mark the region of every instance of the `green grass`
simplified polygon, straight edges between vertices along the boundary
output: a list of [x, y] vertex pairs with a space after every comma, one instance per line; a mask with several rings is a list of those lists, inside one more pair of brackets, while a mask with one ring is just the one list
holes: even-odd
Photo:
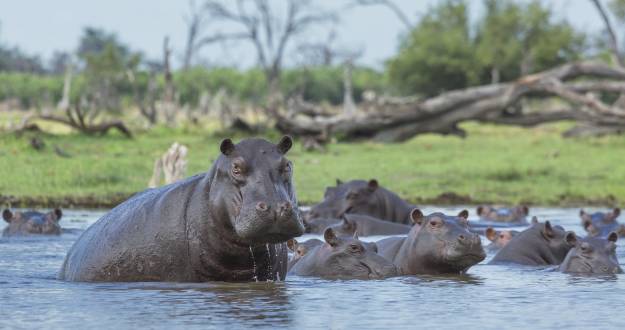
[[[453, 193], [470, 198], [471, 202], [524, 203], [545, 205], [586, 204], [625, 204], [625, 136], [577, 139], [562, 139], [559, 134], [571, 125], [564, 123], [530, 129], [469, 123], [462, 126], [469, 132], [466, 139], [433, 135], [422, 135], [402, 144], [380, 144], [368, 142], [331, 144], [326, 152], [303, 152], [298, 142], [288, 156], [294, 163], [296, 187], [301, 204], [311, 204], [321, 199], [325, 187], [334, 184], [335, 179], [376, 178], [381, 184], [413, 202], [441, 202], [440, 194]], [[90, 137], [76, 134], [42, 135], [47, 147], [37, 152], [29, 146], [29, 135], [18, 137], [7, 135], [0, 136], [0, 196], [14, 196], [14, 200], [26, 200], [36, 204], [44, 204], [49, 201], [90, 199], [103, 204], [109, 204], [145, 188], [151, 175], [153, 163], [175, 140], [189, 147], [189, 175], [207, 170], [219, 152], [219, 141], [224, 137], [207, 130], [156, 128], [129, 140], [117, 135]], [[72, 158], [63, 158], [56, 155], [52, 146], [58, 146], [70, 154]], [[277, 141], [278, 133], [270, 133], [269, 139]]]

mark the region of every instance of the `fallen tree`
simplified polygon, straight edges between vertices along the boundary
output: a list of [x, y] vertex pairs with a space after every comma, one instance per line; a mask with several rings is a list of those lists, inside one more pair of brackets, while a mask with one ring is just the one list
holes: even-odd
[[[515, 81], [468, 88], [443, 93], [435, 97], [424, 99], [413, 98], [402, 100], [379, 100], [374, 104], [361, 104], [362, 108], [373, 108], [369, 111], [361, 111], [353, 115], [339, 114], [331, 116], [317, 115], [313, 112], [290, 111], [285, 114], [276, 113], [276, 127], [283, 132], [302, 137], [335, 135], [343, 139], [372, 138], [379, 141], [388, 142], [402, 141], [422, 133], [435, 133], [465, 136], [465, 132], [457, 124], [470, 120], [525, 126], [530, 126], [548, 122], [564, 120], [574, 120], [585, 126], [591, 126], [598, 132], [621, 132], [614, 127], [625, 127], [625, 110], [595, 95], [619, 94], [625, 92], [625, 69], [598, 62], [577, 62], [567, 64], [545, 71], [522, 77]], [[563, 109], [525, 113], [519, 103], [525, 99], [543, 99], [557, 97], [569, 106]], [[577, 131], [588, 133], [588, 130], [573, 129], [565, 135], [575, 137]]]

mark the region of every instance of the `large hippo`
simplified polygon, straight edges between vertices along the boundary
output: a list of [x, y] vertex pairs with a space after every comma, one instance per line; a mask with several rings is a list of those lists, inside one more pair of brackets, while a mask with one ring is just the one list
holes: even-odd
[[331, 227], [338, 236], [351, 236], [355, 235], [360, 236], [387, 235], [405, 235], [410, 231], [411, 226], [380, 220], [366, 215], [354, 214], [344, 214], [341, 222], [333, 225]]
[[506, 230], [508, 229], [500, 230], [496, 230], [492, 227], [488, 227], [485, 232], [486, 237], [491, 243], [485, 248], [490, 252], [494, 252], [498, 251], [509, 243], [512, 239], [521, 232], [514, 230]]
[[386, 258], [393, 261], [401, 275], [465, 273], [469, 268], [485, 259], [485, 253], [478, 234], [471, 233], [468, 229], [468, 211], [464, 210], [456, 216], [450, 216], [437, 212], [426, 216], [418, 209], [414, 209], [410, 214], [415, 224], [407, 236], [402, 238], [392, 237], [377, 242], [380, 254]]
[[371, 250], [370, 246], [361, 241], [356, 237], [337, 237], [331, 228], [327, 228], [324, 234], [325, 243], [314, 248], [310, 251], [294, 265], [288, 273], [301, 276], [310, 276], [339, 278], [379, 279], [397, 275], [397, 271], [393, 263], [379, 255], [375, 251]]
[[616, 208], [609, 212], [596, 212], [591, 214], [587, 213], [582, 209], [580, 212], [580, 216], [582, 220], [582, 226], [587, 232], [589, 236], [606, 238], [611, 232], [615, 232], [620, 236], [625, 236], [625, 225], [619, 224], [617, 220], [620, 214], [620, 208]]
[[559, 268], [560, 271], [567, 273], [602, 274], [612, 274], [623, 273], [620, 267], [616, 255], [616, 243], [618, 236], [616, 232], [611, 232], [606, 238], [592, 237], [588, 237], [580, 239], [576, 242], [575, 247], [570, 250]]
[[550, 222], [538, 223], [533, 221], [533, 225], [517, 235], [504, 247], [500, 250], [490, 262], [491, 264], [504, 263], [513, 263], [530, 266], [553, 265], [557, 265], [561, 264], [568, 252], [575, 244], [577, 238], [574, 232], [570, 231], [566, 231], [560, 226], [552, 226]]
[[285, 156], [292, 145], [292, 138], [284, 136], [277, 145], [262, 139], [246, 139], [235, 145], [230, 139], [225, 139], [220, 146], [221, 153], [209, 171], [163, 187], [139, 193], [110, 211], [84, 232], [67, 254], [59, 275], [60, 279], [75, 281], [163, 281], [186, 282], [223, 281], [283, 280], [286, 274], [287, 262], [286, 240], [303, 234], [304, 229], [301, 221], [292, 180], [293, 165]]
[[324, 243], [324, 242], [318, 239], [314, 238], [303, 242], [299, 242], [295, 239], [291, 239], [287, 241], [287, 245], [289, 249], [292, 253], [292, 255], [288, 262], [288, 271], [304, 256], [315, 247]]
[[47, 213], [43, 213], [35, 211], [19, 212], [12, 213], [9, 209], [5, 209], [2, 214], [3, 219], [8, 223], [7, 227], [3, 230], [2, 236], [8, 237], [9, 236], [47, 235], [61, 235], [61, 227], [59, 223], [62, 217], [62, 210], [57, 208]]
[[481, 221], [497, 222], [510, 223], [514, 223], [520, 225], [528, 225], [527, 218], [530, 209], [526, 206], [506, 207], [478, 206], [476, 211]]
[[340, 183], [331, 190], [326, 190], [326, 195], [322, 202], [312, 207], [306, 219], [323, 218], [338, 218], [347, 213], [368, 215], [383, 220], [405, 224], [410, 224], [410, 212], [414, 207], [403, 200], [396, 194], [380, 186], [377, 180], [373, 179], [368, 181], [360, 180], [355, 180], [344, 183]]

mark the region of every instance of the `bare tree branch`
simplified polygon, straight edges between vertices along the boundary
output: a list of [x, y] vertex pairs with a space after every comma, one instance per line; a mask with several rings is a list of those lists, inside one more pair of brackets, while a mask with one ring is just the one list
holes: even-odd
[[621, 53], [618, 46], [618, 38], [612, 25], [608, 15], [601, 3], [600, 0], [590, 0], [595, 6], [599, 13], [604, 23], [607, 33], [608, 31], [610, 47], [612, 51], [612, 55], [616, 63], [621, 67], [625, 67], [625, 62]]
[[400, 21], [404, 24], [405, 28], [409, 31], [414, 28], [414, 23], [405, 15], [404, 11], [400, 8], [391, 0], [354, 0], [353, 4], [352, 4], [347, 7], [362, 6], [373, 6], [377, 5], [386, 7], [393, 12]]

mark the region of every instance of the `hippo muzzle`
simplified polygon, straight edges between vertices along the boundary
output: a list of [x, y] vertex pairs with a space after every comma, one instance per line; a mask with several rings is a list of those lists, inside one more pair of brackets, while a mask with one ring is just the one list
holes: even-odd
[[291, 238], [303, 235], [305, 230], [299, 210], [293, 207], [292, 202], [286, 201], [270, 204], [262, 202], [253, 203], [252, 206], [242, 208], [238, 218], [235, 222], [235, 232], [244, 240], [253, 243], [277, 243], [284, 242]]

